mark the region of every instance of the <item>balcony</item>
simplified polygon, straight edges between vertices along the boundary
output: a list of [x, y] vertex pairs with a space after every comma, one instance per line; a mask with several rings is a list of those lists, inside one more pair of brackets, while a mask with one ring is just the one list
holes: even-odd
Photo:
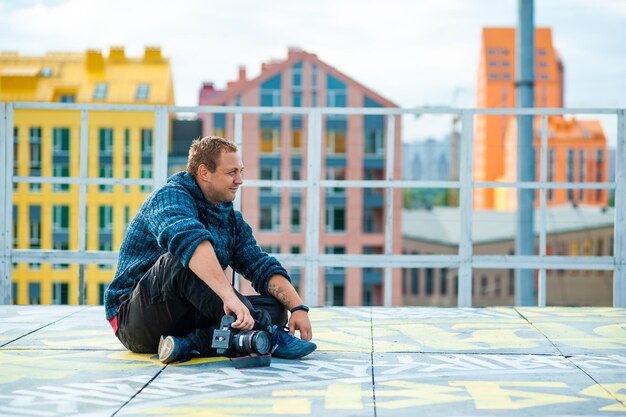
[[[458, 246], [452, 254], [432, 255], [403, 255], [400, 248], [392, 246], [393, 239], [386, 235], [384, 243], [374, 240], [363, 244], [384, 245], [383, 255], [360, 255], [353, 251], [343, 255], [322, 255], [316, 252], [304, 253], [298, 258], [283, 253], [277, 256], [288, 267], [303, 268], [302, 280], [311, 284], [305, 286], [304, 298], [312, 305], [319, 303], [318, 288], [320, 269], [326, 267], [382, 268], [384, 272], [384, 305], [391, 306], [392, 280], [387, 279], [394, 269], [434, 267], [458, 269], [458, 307], [472, 307], [472, 271], [477, 268], [533, 269], [539, 274], [537, 305], [545, 306], [546, 270], [602, 270], [613, 274], [613, 306], [626, 307], [626, 214], [626, 184], [622, 161], [626, 161], [625, 130], [626, 117], [624, 109], [534, 109], [342, 108], [290, 108], [276, 107], [271, 110], [276, 114], [298, 114], [307, 119], [309, 139], [303, 144], [302, 167], [306, 167], [308, 177], [296, 180], [246, 180], [246, 187], [273, 187], [306, 190], [306, 207], [301, 207], [307, 218], [319, 219], [324, 189], [343, 188], [361, 188], [373, 193], [378, 189], [386, 192], [375, 201], [376, 207], [394, 207], [393, 191], [408, 188], [446, 188], [459, 191], [459, 223]], [[12, 209], [13, 186], [22, 182], [38, 188], [42, 184], [76, 184], [76, 200], [86, 204], [88, 186], [137, 185], [148, 188], [159, 186], [167, 177], [168, 116], [176, 112], [212, 112], [232, 115], [235, 141], [241, 144], [244, 133], [244, 116], [263, 114], [268, 108], [248, 107], [219, 107], [131, 106], [67, 103], [0, 103], [0, 113], [3, 125], [0, 131], [0, 145], [3, 150], [0, 166], [4, 167], [0, 191], [0, 204], [7, 215], [0, 218], [1, 259], [0, 266], [0, 297], [3, 303], [10, 303], [11, 272], [13, 263], [34, 263], [115, 264], [117, 255], [115, 251], [87, 251], [85, 206], [78, 207], [78, 230], [72, 230], [78, 237], [78, 248], [71, 250], [13, 249]], [[492, 182], [472, 180], [472, 143], [475, 116], [492, 114], [513, 115], [539, 115], [544, 125], [548, 114], [609, 114], [617, 117], [617, 181], [604, 183], [568, 183], [543, 180], [530, 182]], [[472, 252], [472, 192], [480, 188], [533, 189], [540, 193], [553, 189], [581, 190], [598, 189], [615, 191], [615, 235], [610, 256], [569, 256], [547, 254], [545, 222], [538, 221], [538, 250], [536, 255], [481, 255]], [[395, 125], [396, 116], [404, 115], [445, 114], [460, 116], [459, 181], [405, 181], [394, 177], [394, 159], [385, 155], [365, 155], [364, 166], [371, 159], [377, 163], [368, 168], [385, 171], [375, 180], [322, 180], [323, 150], [314, 144], [321, 143], [324, 116], [336, 114], [359, 116], [378, 114], [385, 119], [385, 137], [394, 137], [399, 131]], [[71, 177], [15, 176], [13, 170], [13, 137], [14, 113], [22, 110], [73, 111], [80, 115], [79, 138], [80, 157], [78, 175]], [[154, 112], [155, 125], [143, 147], [145, 160], [145, 179], [89, 176], [87, 152], [90, 113], [101, 111]], [[303, 247], [318, 247], [323, 228], [318, 224], [301, 225], [307, 239]], [[385, 214], [380, 216], [383, 233], [399, 222], [400, 218]], [[542, 127], [542, 147], [547, 139], [547, 131]], [[546, 160], [537, 162], [545, 174]], [[539, 209], [539, 217], [545, 210], [545, 201]]]

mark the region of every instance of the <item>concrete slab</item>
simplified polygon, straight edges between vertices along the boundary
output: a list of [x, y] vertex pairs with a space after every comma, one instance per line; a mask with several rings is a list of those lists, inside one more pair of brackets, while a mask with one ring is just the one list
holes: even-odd
[[276, 415], [333, 417], [426, 415], [430, 416], [571, 415], [605, 416], [626, 414], [626, 369], [624, 309], [494, 308], [314, 308], [310, 313], [319, 350], [299, 362], [274, 359], [270, 368], [234, 369], [226, 358], [205, 358], [164, 366], [154, 356], [128, 353], [117, 340], [104, 319], [103, 307], [0, 306], [0, 335], [5, 341], [0, 348], [0, 415], [5, 416], [199, 416], [263, 416]]
[[626, 408], [623, 403], [607, 394], [602, 396], [603, 390], [596, 382], [566, 358], [558, 356], [516, 355], [468, 355], [464, 354], [440, 355], [407, 353], [402, 355], [388, 354], [374, 354], [374, 365], [377, 417], [417, 415], [440, 416], [491, 416], [498, 415], [517, 416], [586, 415], [616, 415], [615, 412], [626, 412]]
[[602, 308], [548, 308], [544, 309], [530, 308], [518, 308], [517, 310], [528, 320], [530, 324], [549, 339], [562, 355], [580, 355], [601, 352], [608, 354], [617, 354], [626, 355], [626, 309]]
[[459, 309], [424, 308], [415, 310], [399, 308], [384, 312], [385, 316], [375, 313], [373, 320], [374, 352], [421, 352], [510, 353], [559, 354], [558, 350], [535, 328], [511, 308]]
[[333, 417], [362, 416], [374, 416], [374, 408], [367, 404], [373, 400], [373, 390], [370, 361], [370, 355], [359, 353], [347, 353], [341, 354], [315, 352], [302, 360], [290, 361], [273, 358], [270, 367], [244, 369], [234, 369], [227, 361], [221, 360], [206, 362], [192, 366], [169, 366], [145, 389], [126, 406], [119, 415], [198, 416], [246, 416], [305, 415], [322, 416], [332, 413]]
[[14, 350], [2, 349], [0, 353], [0, 415], [11, 416], [35, 415], [40, 416], [60, 416], [87, 415], [96, 411], [100, 415], [111, 415], [122, 406], [157, 374], [165, 366], [148, 355], [139, 355], [128, 352], [114, 352], [83, 350]]

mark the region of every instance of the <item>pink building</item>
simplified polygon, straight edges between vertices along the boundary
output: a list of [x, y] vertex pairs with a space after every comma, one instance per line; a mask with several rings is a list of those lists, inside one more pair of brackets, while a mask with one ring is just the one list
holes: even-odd
[[[225, 91], [216, 90], [212, 83], [205, 83], [200, 92], [200, 105], [314, 107], [398, 107], [391, 102], [320, 60], [315, 55], [299, 49], [289, 49], [287, 60], [263, 63], [260, 76], [247, 80], [245, 68], [240, 68], [238, 80], [229, 83]], [[320, 200], [320, 253], [347, 254], [383, 254], [385, 242], [385, 189], [323, 188]], [[245, 114], [243, 118], [242, 151], [246, 179], [305, 180], [307, 176], [307, 151], [308, 115], [291, 114]], [[382, 115], [328, 115], [322, 117], [322, 179], [351, 180], [384, 180], [385, 164], [386, 117]], [[255, 231], [258, 242], [268, 253], [306, 253], [306, 190], [298, 188], [244, 187], [241, 196], [241, 210]], [[318, 304], [323, 305], [382, 305], [384, 270], [376, 268], [350, 268], [330, 267], [320, 270]], [[234, 114], [209, 113], [202, 115], [204, 134], [234, 138]], [[395, 190], [394, 197], [393, 253], [401, 254], [401, 190]], [[401, 179], [400, 118], [395, 117], [395, 148], [394, 179]], [[401, 272], [399, 268], [393, 271], [392, 305], [402, 305]], [[306, 282], [303, 268], [291, 268], [292, 279], [303, 295]]]

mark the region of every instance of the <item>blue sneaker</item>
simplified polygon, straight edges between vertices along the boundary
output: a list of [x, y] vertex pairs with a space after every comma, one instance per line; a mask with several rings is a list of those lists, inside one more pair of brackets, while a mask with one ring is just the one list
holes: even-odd
[[193, 345], [189, 339], [181, 337], [169, 336], [161, 336], [158, 348], [158, 352], [159, 360], [163, 363], [168, 364], [172, 362], [189, 359], [199, 355], [199, 351], [195, 350]]
[[286, 359], [296, 359], [301, 358], [313, 352], [317, 347], [315, 343], [309, 342], [294, 336], [290, 334], [288, 328], [274, 325], [271, 330], [272, 336], [272, 345], [271, 354], [276, 357]]

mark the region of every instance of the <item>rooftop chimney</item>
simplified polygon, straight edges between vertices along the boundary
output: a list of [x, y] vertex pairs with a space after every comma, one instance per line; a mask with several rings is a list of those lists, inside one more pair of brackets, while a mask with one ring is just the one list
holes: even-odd
[[111, 46], [110, 49], [109, 54], [109, 58], [112, 60], [120, 61], [124, 61], [126, 57], [125, 56], [125, 51], [123, 46]]
[[246, 67], [242, 65], [240, 66], [239, 67], [239, 75], [238, 82], [245, 82], [246, 80]]
[[102, 54], [100, 50], [93, 49], [89, 49], [86, 53], [86, 65], [88, 71], [102, 71], [104, 67], [104, 62]]
[[147, 61], [160, 61], [162, 58], [161, 52], [161, 48], [157, 46], [146, 46], [145, 49], [144, 56], [144, 60]]

